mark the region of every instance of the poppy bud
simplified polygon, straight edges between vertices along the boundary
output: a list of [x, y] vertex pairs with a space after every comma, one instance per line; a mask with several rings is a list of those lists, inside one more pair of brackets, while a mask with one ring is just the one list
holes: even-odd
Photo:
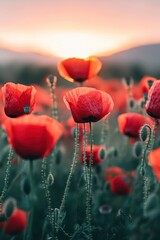
[[54, 83], [54, 76], [52, 75], [50, 75], [49, 74], [48, 79], [51, 85]]
[[5, 201], [4, 206], [4, 211], [7, 218], [9, 218], [12, 214], [14, 210], [16, 207], [16, 200], [13, 198], [9, 198]]
[[23, 184], [23, 190], [26, 195], [29, 195], [31, 191], [31, 186], [30, 179], [27, 177], [25, 177]]
[[54, 177], [52, 173], [51, 172], [48, 174], [47, 181], [48, 186], [52, 186], [54, 182]]
[[148, 134], [148, 128], [146, 124], [143, 126], [142, 127], [140, 130], [140, 137], [143, 142], [145, 142], [147, 138]]
[[127, 88], [133, 86], [134, 80], [133, 82], [133, 78], [129, 77], [127, 77], [123, 79], [123, 81], [125, 85]]
[[112, 211], [112, 206], [105, 204], [99, 207], [99, 212], [102, 214], [110, 214]]
[[139, 141], [135, 143], [133, 147], [133, 156], [137, 158], [139, 158], [141, 155], [143, 150], [143, 146], [141, 142]]
[[148, 80], [148, 85], [150, 89], [151, 87], [152, 86], [154, 81], [152, 80]]
[[135, 104], [135, 100], [134, 99], [130, 99], [129, 102], [129, 106], [132, 110], [134, 108]]

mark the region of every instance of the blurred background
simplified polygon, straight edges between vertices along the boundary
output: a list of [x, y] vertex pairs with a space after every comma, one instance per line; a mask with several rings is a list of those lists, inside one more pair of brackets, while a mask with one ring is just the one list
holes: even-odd
[[97, 56], [103, 61], [103, 67], [99, 75], [105, 79], [120, 78], [127, 76], [132, 76], [137, 83], [144, 75], [148, 75], [159, 78], [160, 74], [160, 34], [159, 27], [160, 17], [159, 12], [160, 4], [159, 0], [137, 0], [133, 1], [123, 0], [115, 0], [111, 1], [101, 0], [98, 1], [94, 0], [58, 0], [60, 1], [49, 0], [45, 1], [41, 0], [8, 0], [0, 2], [0, 82], [2, 83], [10, 81], [28, 84], [33, 83], [42, 84], [47, 74], [53, 74], [58, 76], [58, 85], [64, 85], [69, 84], [61, 80], [58, 74], [56, 67], [61, 58], [74, 57], [86, 57], [92, 55]]

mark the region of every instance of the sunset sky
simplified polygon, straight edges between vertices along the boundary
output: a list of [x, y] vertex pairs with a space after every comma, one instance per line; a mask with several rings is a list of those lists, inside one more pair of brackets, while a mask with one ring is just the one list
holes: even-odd
[[160, 8], [160, 0], [136, 0], [132, 1], [126, 0], [56, 0], [6, 0], [0, 2], [0, 47], [5, 47], [18, 50], [25, 50], [43, 52], [63, 57], [72, 57], [70, 56], [84, 57], [90, 55], [107, 54], [134, 46], [153, 43], [160, 43], [160, 33], [159, 28], [160, 20], [160, 16], [159, 12]]

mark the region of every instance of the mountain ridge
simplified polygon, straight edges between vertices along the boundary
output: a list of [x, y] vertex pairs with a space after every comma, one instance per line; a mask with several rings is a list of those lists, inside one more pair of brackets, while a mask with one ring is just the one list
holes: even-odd
[[[126, 49], [115, 53], [108, 56], [98, 56], [98, 58], [102, 61], [103, 65], [110, 65], [127, 66], [135, 64], [139, 65], [145, 68], [155, 69], [160, 68], [160, 44], [149, 44], [147, 45], [143, 45]], [[25, 64], [46, 65], [56, 65], [61, 58], [47, 54], [40, 53], [36, 52], [24, 51], [19, 51], [13, 50], [6, 48], [0, 48], [0, 66], [14, 63], [21, 64]]]

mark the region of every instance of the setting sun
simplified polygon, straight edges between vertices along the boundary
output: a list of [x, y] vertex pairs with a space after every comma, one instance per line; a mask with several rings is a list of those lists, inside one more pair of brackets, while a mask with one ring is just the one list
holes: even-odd
[[112, 35], [100, 34], [83, 32], [69, 31], [56, 31], [54, 32], [50, 31], [46, 32], [45, 31], [41, 32], [27, 34], [19, 33], [14, 32], [6, 34], [6, 37], [2, 39], [6, 44], [12, 46], [14, 49], [21, 50], [25, 49], [30, 51], [35, 50], [33, 51], [43, 52], [48, 54], [55, 55], [62, 58], [74, 57], [78, 57], [82, 58], [87, 57], [93, 55], [98, 55], [103, 54], [107, 52], [108, 54], [122, 47], [124, 43], [128, 41], [129, 37], [130, 36]]

